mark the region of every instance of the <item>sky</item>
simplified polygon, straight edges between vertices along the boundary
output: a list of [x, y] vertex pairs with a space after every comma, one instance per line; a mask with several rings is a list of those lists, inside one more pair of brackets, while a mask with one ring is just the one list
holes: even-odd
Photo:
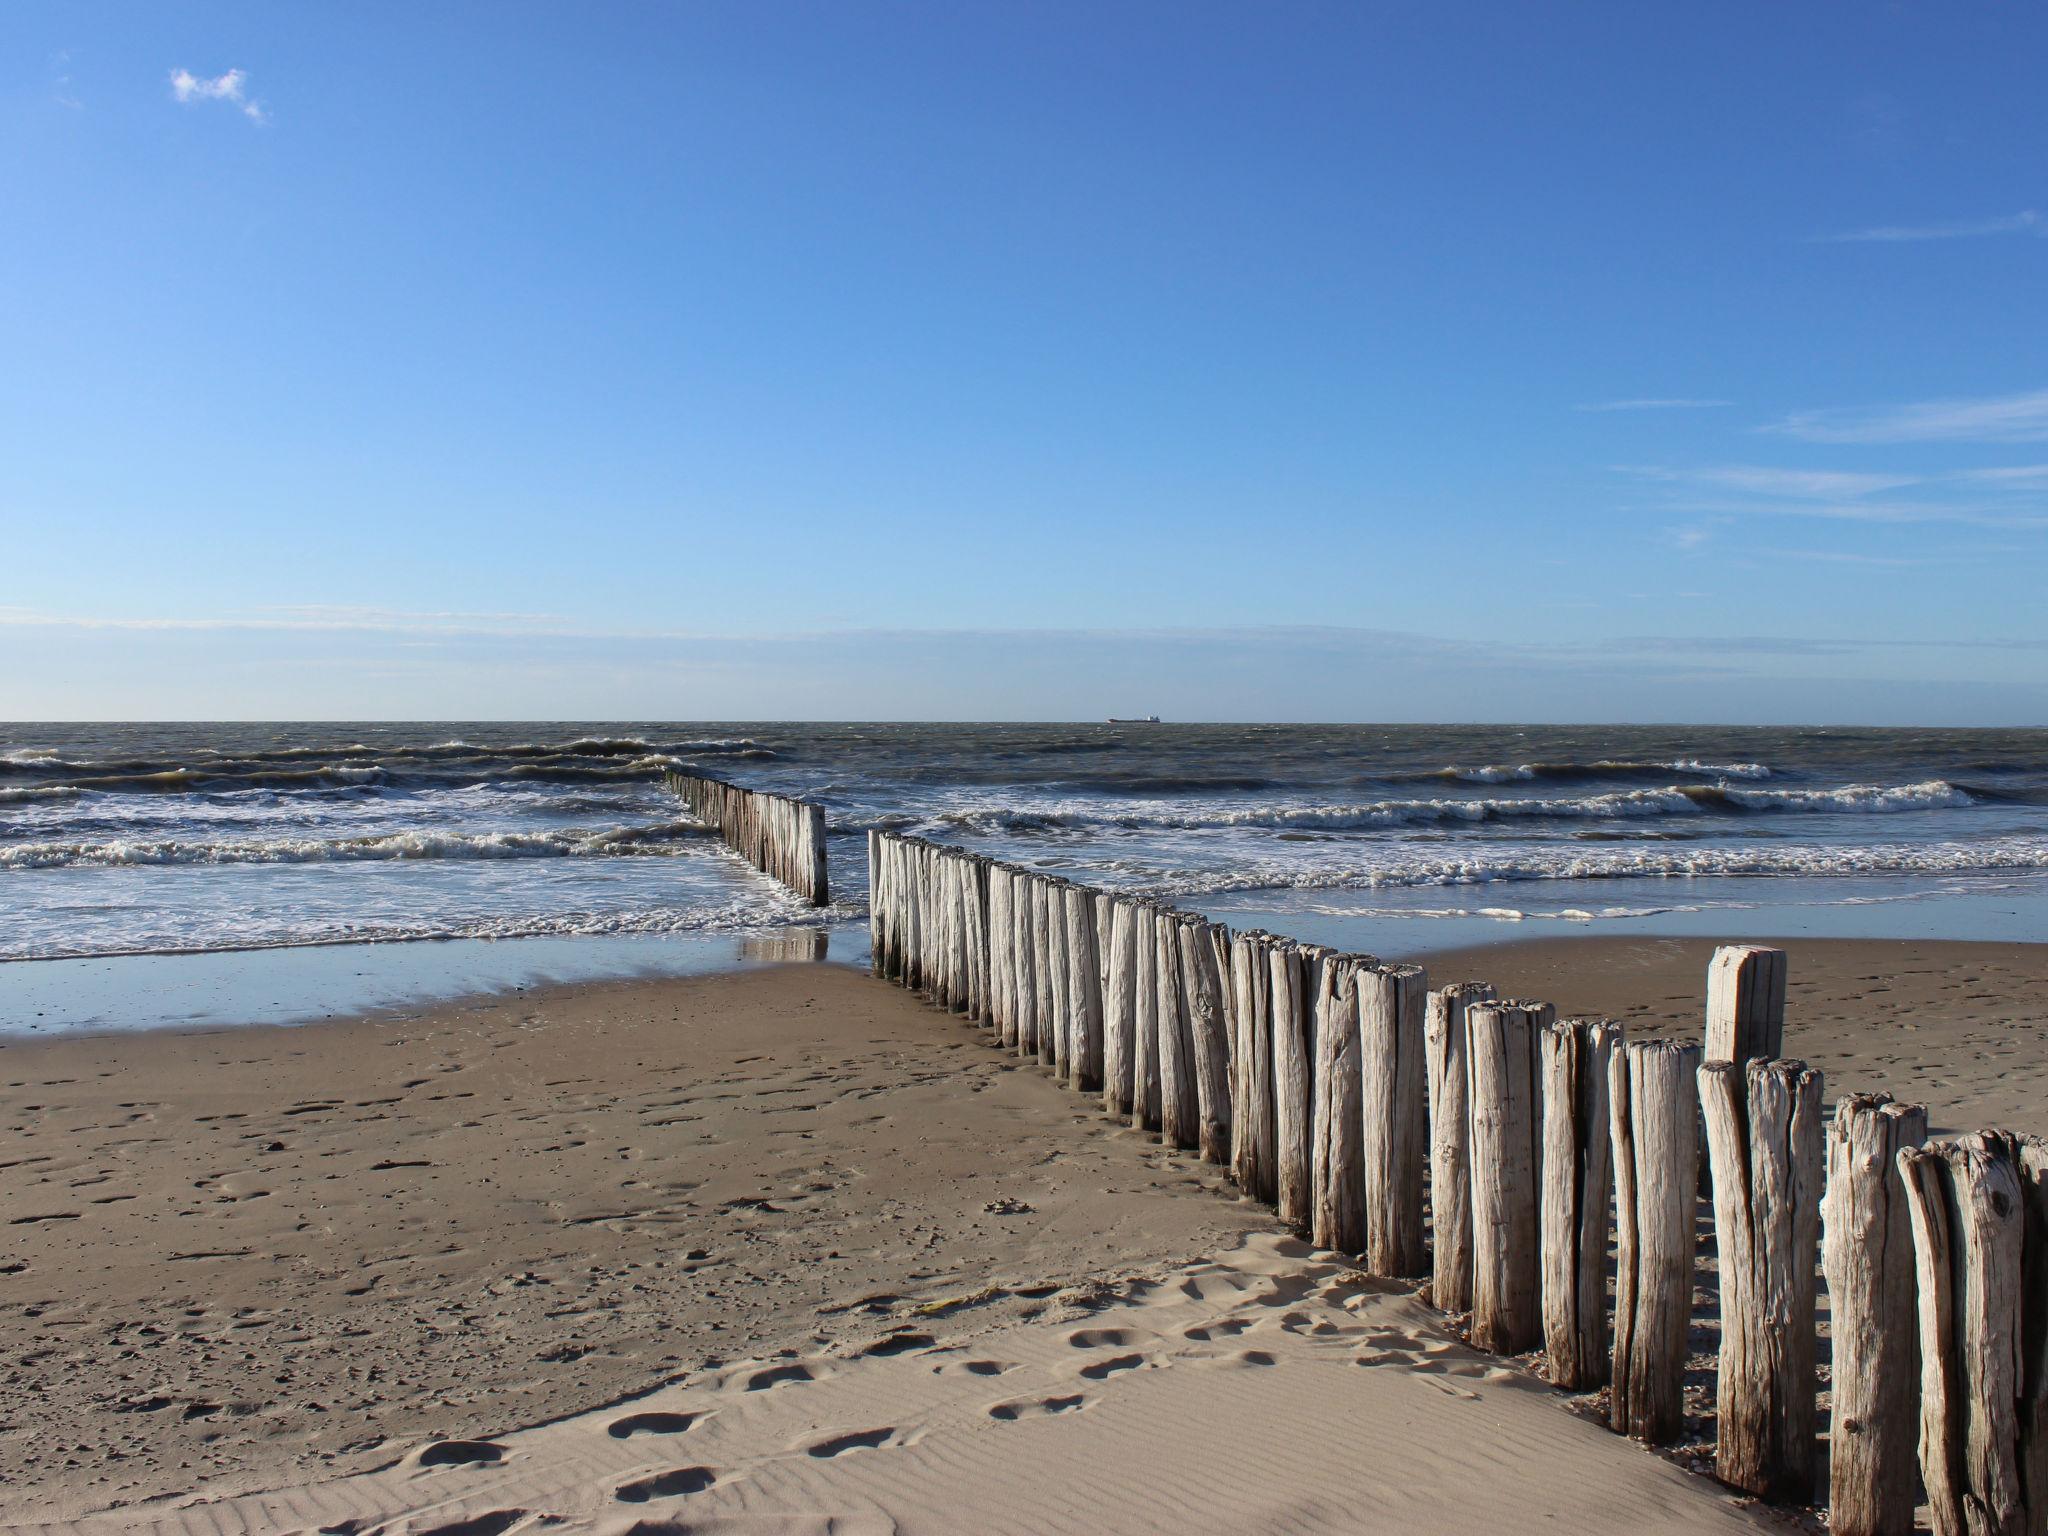
[[2048, 723], [2048, 8], [2003, 4], [1035, 3], [244, 4], [8, 1], [0, 38], [0, 718], [1057, 718]]

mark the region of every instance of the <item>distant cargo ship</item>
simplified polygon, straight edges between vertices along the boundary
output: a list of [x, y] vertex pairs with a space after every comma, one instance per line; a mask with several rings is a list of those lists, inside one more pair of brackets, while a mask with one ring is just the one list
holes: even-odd
[[1107, 723], [1116, 724], [1154, 724], [1161, 723], [1161, 718], [1155, 714], [1144, 717], [1109, 717]]

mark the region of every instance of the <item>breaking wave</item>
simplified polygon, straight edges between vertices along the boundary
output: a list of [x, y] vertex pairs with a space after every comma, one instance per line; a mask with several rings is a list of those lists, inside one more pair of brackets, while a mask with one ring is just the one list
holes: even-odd
[[502, 832], [482, 834], [414, 830], [344, 839], [279, 839], [244, 841], [112, 840], [97, 842], [43, 841], [0, 848], [0, 870], [167, 865], [293, 864], [413, 860], [558, 858], [673, 854], [705, 841], [708, 830], [693, 823], [676, 823], [538, 832]]
[[1883, 814], [1968, 806], [1975, 803], [1971, 792], [1943, 779], [1903, 785], [1851, 785], [1833, 789], [1771, 790], [1723, 785], [1682, 785], [1572, 797], [1447, 797], [1385, 800], [1353, 805], [1264, 805], [1122, 812], [1114, 808], [1050, 806], [1043, 808], [972, 807], [943, 813], [935, 819], [944, 826], [981, 834], [1120, 828], [1136, 831], [1223, 828], [1335, 831], [1496, 823], [1603, 821], [1679, 816], [1796, 812], [1856, 814]]

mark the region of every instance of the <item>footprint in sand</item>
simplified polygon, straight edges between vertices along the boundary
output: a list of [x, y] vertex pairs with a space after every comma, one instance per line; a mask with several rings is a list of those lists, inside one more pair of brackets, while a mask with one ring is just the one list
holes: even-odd
[[422, 1468], [452, 1466], [479, 1466], [494, 1465], [502, 1461], [507, 1453], [503, 1447], [487, 1441], [447, 1440], [433, 1442], [421, 1448], [413, 1457], [413, 1464]]
[[612, 1422], [608, 1427], [608, 1432], [613, 1438], [626, 1439], [638, 1434], [666, 1435], [684, 1433], [704, 1414], [690, 1413], [650, 1411], [628, 1415]]
[[813, 1443], [804, 1447], [806, 1454], [815, 1459], [833, 1458], [853, 1451], [878, 1448], [900, 1442], [899, 1432], [893, 1425], [881, 1428], [843, 1433]]
[[703, 1467], [687, 1467], [675, 1469], [624, 1484], [614, 1490], [614, 1498], [620, 1502], [643, 1503], [655, 1498], [677, 1497], [697, 1493], [712, 1486], [717, 1480], [716, 1470]]
[[1248, 1319], [1228, 1318], [1212, 1324], [1194, 1326], [1183, 1330], [1182, 1337], [1195, 1342], [1211, 1342], [1234, 1337], [1248, 1330], [1252, 1325]]
[[1080, 1329], [1068, 1335], [1067, 1342], [1076, 1349], [1090, 1349], [1127, 1346], [1137, 1341], [1137, 1335], [1128, 1330], [1115, 1328], [1100, 1329]]
[[962, 1371], [972, 1375], [986, 1377], [998, 1376], [1018, 1368], [1017, 1363], [978, 1359], [932, 1366], [934, 1374]]
[[1147, 1363], [1142, 1354], [1130, 1353], [1094, 1362], [1081, 1368], [1079, 1375], [1091, 1380], [1101, 1380], [1120, 1372], [1137, 1368]]
[[500, 1536], [528, 1519], [529, 1512], [524, 1509], [504, 1509], [459, 1519], [452, 1522], [419, 1528], [418, 1536]]
[[799, 1364], [793, 1364], [768, 1368], [754, 1373], [746, 1379], [744, 1390], [750, 1392], [767, 1390], [784, 1384], [808, 1382], [816, 1379], [816, 1374], [810, 1366]]
[[891, 1356], [932, 1347], [937, 1342], [931, 1334], [916, 1332], [898, 1332], [879, 1340], [863, 1349], [860, 1354], [868, 1357]]
[[1000, 1421], [1008, 1422], [1026, 1418], [1049, 1416], [1079, 1410], [1087, 1406], [1089, 1400], [1084, 1393], [1065, 1396], [1051, 1396], [1034, 1399], [1018, 1399], [996, 1404], [987, 1410], [990, 1417]]

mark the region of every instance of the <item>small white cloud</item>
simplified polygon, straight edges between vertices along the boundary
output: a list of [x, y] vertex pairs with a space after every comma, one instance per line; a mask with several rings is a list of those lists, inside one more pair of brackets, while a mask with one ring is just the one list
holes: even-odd
[[2048, 216], [2029, 208], [2012, 215], [1979, 220], [1919, 225], [1879, 226], [1818, 237], [1817, 243], [1906, 243], [1977, 238], [2014, 233], [2028, 233], [2048, 238]]
[[267, 122], [268, 112], [261, 103], [249, 98], [246, 93], [247, 74], [239, 68], [231, 68], [216, 77], [201, 77], [181, 67], [170, 72], [170, 84], [175, 99], [182, 104], [193, 104], [206, 101], [220, 101], [234, 105], [244, 116], [257, 123]]

